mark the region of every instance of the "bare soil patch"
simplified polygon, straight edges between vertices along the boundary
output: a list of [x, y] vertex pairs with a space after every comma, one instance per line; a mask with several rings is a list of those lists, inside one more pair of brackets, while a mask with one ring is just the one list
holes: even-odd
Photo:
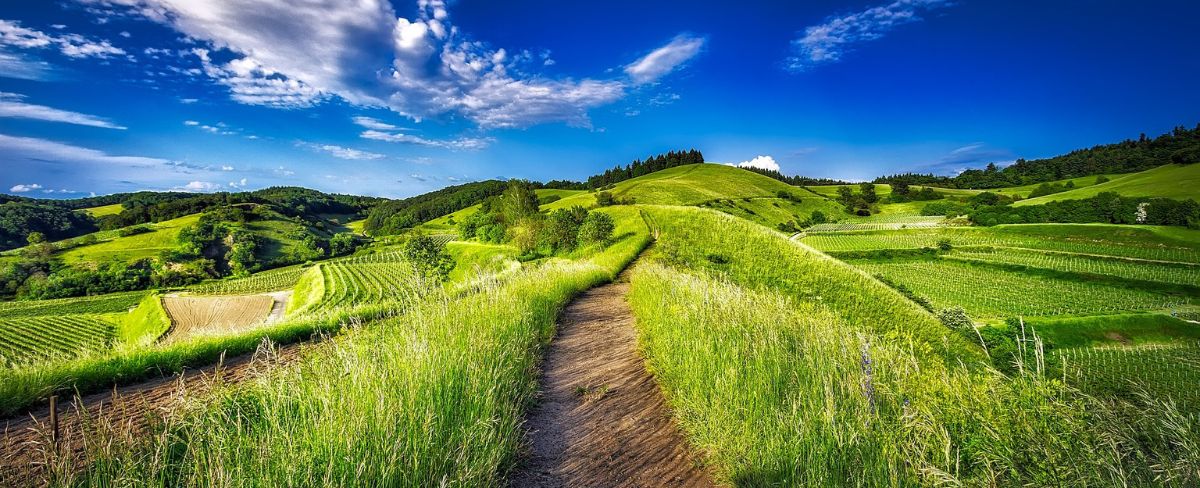
[[560, 318], [557, 336], [549, 347], [544, 360], [539, 401], [526, 420], [529, 451], [511, 479], [511, 486], [536, 488], [568, 486], [606, 487], [713, 486], [711, 478], [688, 448], [673, 419], [661, 393], [638, 351], [632, 313], [625, 299], [628, 283], [616, 283], [591, 289], [571, 303]]
[[169, 296], [163, 298], [163, 305], [171, 321], [171, 329], [167, 336], [167, 341], [176, 341], [199, 335], [210, 335], [221, 334], [243, 330], [264, 323], [275, 306], [276, 299], [268, 295], [252, 295], [248, 296], [203, 297], [181, 297]]

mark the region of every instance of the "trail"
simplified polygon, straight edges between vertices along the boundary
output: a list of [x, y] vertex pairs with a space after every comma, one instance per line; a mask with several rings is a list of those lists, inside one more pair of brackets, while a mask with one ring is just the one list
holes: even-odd
[[541, 488], [569, 486], [605, 487], [714, 486], [708, 474], [701, 468], [675, 425], [662, 395], [638, 351], [632, 313], [625, 299], [629, 284], [615, 283], [592, 289], [579, 297], [568, 306], [560, 319], [557, 336], [548, 348], [542, 368], [541, 398], [526, 420], [530, 452], [511, 480], [511, 486]]
[[[118, 432], [123, 436], [135, 436], [146, 431], [157, 422], [173, 413], [188, 399], [207, 392], [217, 385], [244, 381], [281, 364], [285, 364], [299, 358], [302, 349], [313, 345], [305, 343], [296, 343], [273, 350], [256, 352], [226, 359], [223, 363], [187, 370], [182, 373], [75, 398], [65, 395], [59, 397], [60, 434], [62, 439], [58, 453], [70, 456], [74, 469], [79, 470], [85, 461], [87, 448], [85, 439], [96, 435], [97, 431]], [[45, 485], [46, 465], [54, 450], [50, 440], [49, 409], [47, 404], [22, 416], [0, 420], [0, 475], [0, 486]]]

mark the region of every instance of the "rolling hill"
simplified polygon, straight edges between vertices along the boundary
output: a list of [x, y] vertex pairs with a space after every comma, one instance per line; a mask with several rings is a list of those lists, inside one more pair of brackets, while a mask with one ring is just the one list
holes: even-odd
[[[781, 191], [797, 191], [794, 187], [765, 176], [738, 168], [724, 165], [704, 163], [678, 166], [617, 183], [609, 190], [616, 199], [630, 199], [639, 204], [678, 205], [694, 205], [724, 199], [763, 197], [775, 197]], [[543, 206], [548, 209], [567, 208], [574, 205], [589, 207], [595, 203], [595, 195], [591, 193], [579, 193]]]
[[1013, 206], [1037, 205], [1053, 201], [1081, 199], [1089, 198], [1104, 192], [1115, 192], [1123, 196], [1136, 197], [1155, 197], [1179, 199], [1200, 199], [1200, 164], [1181, 165], [1177, 164], [1169, 164], [1144, 171], [1115, 177], [1107, 182], [1017, 202]]

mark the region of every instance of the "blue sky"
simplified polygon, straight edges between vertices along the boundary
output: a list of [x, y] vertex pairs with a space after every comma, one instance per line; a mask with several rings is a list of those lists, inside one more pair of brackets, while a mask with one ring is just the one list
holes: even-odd
[[28, 196], [65, 198], [144, 189], [210, 191], [297, 185], [329, 191], [397, 197], [414, 195], [459, 182], [492, 178], [581, 179], [613, 165], [671, 149], [700, 148], [710, 161], [776, 166], [786, 173], [857, 180], [907, 170], [946, 174], [990, 163], [1040, 157], [1200, 122], [1199, 57], [1200, 3], [1179, 1], [1120, 2], [1114, 1], [1010, 2], [923, 0], [844, 2], [644, 2], [365, 0], [294, 2], [258, 0], [57, 0], [0, 4], [0, 191]]

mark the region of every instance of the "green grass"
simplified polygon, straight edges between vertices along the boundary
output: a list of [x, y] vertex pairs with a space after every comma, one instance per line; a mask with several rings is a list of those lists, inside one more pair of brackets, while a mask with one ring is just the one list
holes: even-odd
[[1106, 283], [1094, 283], [1012, 271], [949, 260], [909, 260], [891, 262], [857, 261], [853, 264], [869, 273], [882, 275], [890, 281], [906, 287], [917, 295], [929, 299], [937, 310], [961, 306], [974, 318], [999, 318], [1023, 316], [1082, 315], [1111, 314], [1125, 312], [1162, 310], [1188, 303], [1189, 297], [1169, 296], [1137, 288]]
[[1170, 164], [1137, 173], [1115, 176], [1108, 182], [1036, 198], [1023, 200], [1013, 204], [1018, 206], [1043, 204], [1052, 201], [1089, 198], [1103, 192], [1115, 192], [1124, 196], [1137, 197], [1159, 197], [1179, 199], [1200, 199], [1200, 165], [1195, 164], [1187, 165]]
[[941, 256], [945, 259], [1043, 269], [1079, 274], [1109, 276], [1129, 280], [1196, 286], [1200, 286], [1200, 264], [1164, 263], [1107, 257], [1101, 257], [1017, 249], [991, 248], [959, 249]]
[[363, 234], [365, 227], [366, 219], [361, 219], [355, 220], [345, 223], [344, 226], [348, 231], [354, 234], [359, 235]]
[[954, 247], [975, 246], [1033, 249], [1048, 251], [1192, 263], [1200, 263], [1200, 231], [1164, 227], [1099, 224], [1023, 224], [989, 227], [949, 227], [839, 233], [806, 236], [803, 242], [826, 252], [867, 251], [890, 249], [918, 249], [924, 247], [936, 247], [941, 239], [948, 239]]
[[449, 278], [451, 282], [461, 282], [475, 276], [498, 273], [504, 270], [521, 266], [516, 260], [518, 252], [516, 248], [506, 245], [457, 241], [446, 244], [446, 250], [455, 259], [455, 266]]
[[[857, 194], [861, 192], [860, 186], [857, 184], [850, 185], [811, 185], [804, 187], [818, 194], [831, 198], [837, 198], [839, 188], [844, 187], [849, 187]], [[891, 186], [887, 184], [874, 184], [876, 195], [883, 199], [891, 194]]]
[[151, 345], [170, 329], [171, 322], [157, 294], [148, 294], [138, 305], [135, 309], [127, 313], [113, 317], [116, 324], [115, 334], [117, 339], [123, 344], [130, 347], [143, 347]]
[[293, 289], [293, 293], [286, 310], [286, 315], [290, 316], [306, 310], [320, 302], [325, 295], [325, 275], [321, 268], [324, 264], [320, 264], [307, 268], [298, 279]]
[[[779, 191], [790, 191], [799, 194], [799, 189], [770, 178], [743, 169], [717, 164], [695, 164], [671, 168], [618, 183], [609, 191], [618, 199], [632, 198], [637, 204], [694, 205], [714, 200], [751, 197], [775, 197]], [[580, 193], [543, 206], [544, 209], [566, 208], [575, 205], [590, 207], [595, 205], [595, 193]]]
[[1051, 361], [1065, 365], [1064, 377], [1072, 384], [1092, 394], [1136, 399], [1141, 394], [1174, 402], [1181, 411], [1194, 412], [1200, 407], [1200, 391], [1196, 387], [1200, 382], [1200, 341], [1179, 341], [1168, 344], [1063, 349], [1052, 353]]
[[[773, 197], [765, 198], [752, 198], [717, 200], [703, 204], [703, 206], [758, 223], [772, 229], [776, 229], [779, 224], [789, 222], [799, 223], [809, 219], [814, 211], [820, 211], [830, 219], [836, 219], [846, 217], [842, 207], [831, 201], [818, 197], [811, 197], [803, 198], [798, 202], [792, 200]], [[800, 193], [793, 191], [796, 195]]]
[[[176, 486], [300, 486], [369, 484], [383, 486], [497, 486], [514, 462], [522, 441], [521, 420], [537, 389], [537, 362], [543, 346], [551, 339], [559, 312], [575, 294], [613, 278], [649, 240], [645, 230], [621, 226], [617, 233], [625, 236], [598, 254], [576, 261], [558, 259], [524, 270], [464, 295], [437, 295], [417, 303], [401, 315], [349, 332], [316, 353], [239, 387], [217, 391], [214, 401], [202, 403], [155, 434], [123, 446], [116, 440], [78, 479], [64, 478], [61, 484], [108, 485], [116, 482]], [[634, 211], [617, 211], [618, 222], [641, 223]]]
[[255, 294], [287, 290], [292, 289], [307, 269], [305, 265], [296, 265], [259, 272], [246, 277], [211, 281], [192, 286], [189, 290], [191, 293], [203, 295], [238, 295]]
[[98, 262], [119, 261], [132, 262], [140, 259], [158, 257], [162, 252], [177, 247], [177, 237], [182, 228], [197, 223], [200, 215], [194, 214], [154, 224], [146, 224], [154, 229], [152, 232], [117, 238], [91, 245], [74, 248], [61, 254], [61, 258], [68, 264], [76, 264], [86, 262]]
[[417, 226], [416, 229], [421, 231], [438, 233], [447, 232], [456, 232], [457, 223], [462, 221], [479, 210], [483, 204], [477, 204], [470, 207], [465, 208], [444, 216], [433, 219]]
[[[907, 301], [888, 299], [893, 293], [861, 280], [862, 276], [779, 236], [701, 211], [650, 209], [659, 241], [633, 275], [630, 301], [637, 319], [640, 346], [685, 435], [722, 482], [737, 486], [1084, 486], [1167, 484], [1186, 485], [1196, 476], [1186, 468], [1200, 458], [1196, 452], [1165, 447], [1193, 441], [1194, 432], [1172, 430], [1183, 414], [1165, 407], [1152, 416], [1118, 417], [1105, 406], [1033, 372], [1009, 378], [962, 356], [973, 357], [971, 345], [945, 338], [949, 347], [928, 347], [930, 319]], [[771, 267], [788, 267], [787, 274], [773, 275]], [[1184, 467], [1174, 471], [1163, 467], [1181, 461]]]
[[1163, 314], [1150, 314], [1144, 313], [1082, 317], [1064, 317], [1034, 318], [1025, 320], [1026, 325], [1036, 332], [1048, 344], [1055, 348], [1065, 348], [1156, 344], [1200, 340], [1200, 326]]
[[104, 206], [92, 207], [83, 209], [83, 211], [94, 217], [102, 217], [110, 215], [115, 215], [121, 213], [124, 209], [123, 204], [113, 204]]

